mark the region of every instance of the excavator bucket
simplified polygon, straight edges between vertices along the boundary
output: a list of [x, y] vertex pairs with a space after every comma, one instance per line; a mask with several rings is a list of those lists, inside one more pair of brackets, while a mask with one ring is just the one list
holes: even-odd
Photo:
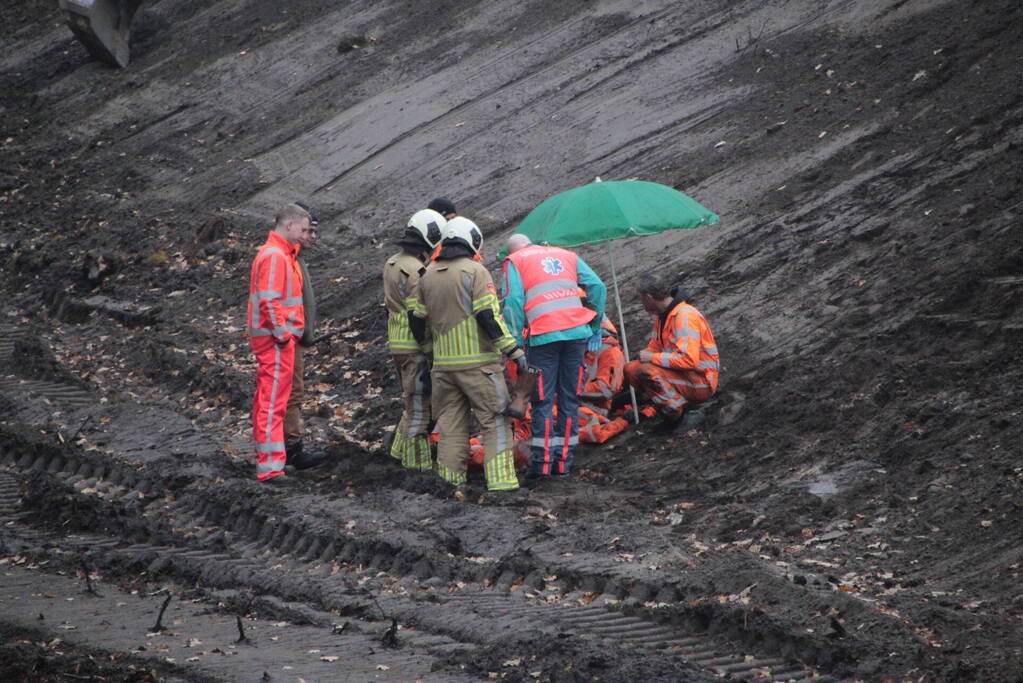
[[132, 20], [143, 0], [59, 0], [59, 6], [64, 13], [68, 24], [78, 40], [96, 57], [114, 66], [123, 67], [128, 65], [130, 57], [129, 39]]

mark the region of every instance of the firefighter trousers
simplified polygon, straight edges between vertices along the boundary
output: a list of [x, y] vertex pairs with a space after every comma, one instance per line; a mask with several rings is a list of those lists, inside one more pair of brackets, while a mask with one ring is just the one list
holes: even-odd
[[294, 356], [291, 392], [287, 404], [287, 408], [284, 421], [285, 443], [289, 445], [301, 440], [304, 430], [304, 421], [301, 411], [305, 396], [304, 385], [304, 359], [306, 348], [296, 342], [292, 344], [294, 348]]
[[277, 345], [271, 336], [253, 337], [250, 343], [257, 359], [256, 388], [252, 407], [253, 437], [256, 445], [257, 479], [263, 481], [283, 474], [286, 460], [284, 420], [292, 386], [296, 340], [292, 339], [283, 345]]
[[681, 417], [688, 402], [699, 403], [709, 399], [715, 394], [714, 390], [706, 381], [701, 373], [688, 370], [673, 370], [636, 360], [625, 364], [625, 374], [628, 382], [647, 396], [665, 419], [677, 419]]
[[429, 470], [433, 468], [427, 429], [431, 418], [429, 388], [427, 384], [429, 369], [427, 358], [419, 354], [393, 355], [401, 383], [404, 406], [403, 414], [396, 428], [390, 455], [401, 462], [404, 467], [419, 470]]
[[514, 465], [512, 419], [502, 414], [510, 400], [501, 362], [479, 367], [461, 370], [434, 371], [432, 375], [432, 407], [437, 418], [440, 437], [436, 470], [440, 477], [456, 486], [466, 481], [471, 414], [470, 409], [474, 412], [481, 428], [485, 455], [483, 464], [488, 490], [511, 490], [519, 487]]

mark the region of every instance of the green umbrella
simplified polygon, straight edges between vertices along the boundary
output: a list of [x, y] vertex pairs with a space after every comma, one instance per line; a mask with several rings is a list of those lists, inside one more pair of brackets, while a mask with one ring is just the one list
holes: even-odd
[[[720, 222], [718, 216], [685, 194], [663, 184], [635, 180], [602, 182], [598, 177], [595, 182], [560, 193], [545, 200], [526, 216], [516, 231], [529, 237], [534, 243], [568, 247], [607, 242], [624, 353], [628, 361], [629, 351], [617, 279], [612, 241], [621, 238], [654, 234], [673, 229], [691, 229]], [[636, 408], [635, 392], [630, 388], [634, 408]], [[506, 247], [498, 255], [502, 260], [507, 254]], [[638, 424], [638, 408], [634, 414]]]
[[685, 194], [666, 185], [645, 181], [614, 181], [602, 182], [598, 181], [563, 192], [545, 200], [526, 216], [516, 231], [530, 237], [534, 243], [569, 247], [604, 242], [620, 238], [653, 234], [672, 229], [691, 229], [719, 222], [718, 216]]

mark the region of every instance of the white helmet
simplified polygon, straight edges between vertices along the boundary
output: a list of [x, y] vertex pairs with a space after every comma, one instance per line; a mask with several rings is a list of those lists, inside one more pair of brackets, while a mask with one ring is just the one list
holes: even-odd
[[462, 216], [458, 216], [448, 221], [444, 233], [444, 241], [457, 239], [462, 241], [478, 254], [482, 244], [483, 238], [482, 232], [474, 222]]
[[407, 223], [406, 232], [414, 231], [417, 232], [431, 249], [435, 247], [442, 239], [447, 221], [440, 213], [431, 209], [422, 209], [413, 214]]

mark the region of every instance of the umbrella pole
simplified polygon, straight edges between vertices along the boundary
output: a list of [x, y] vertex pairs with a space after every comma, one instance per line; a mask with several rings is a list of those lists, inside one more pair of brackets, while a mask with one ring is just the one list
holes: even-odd
[[[628, 341], [624, 323], [624, 319], [617, 278], [612, 240], [607, 241], [616, 306], [618, 311], [619, 322], [619, 326], [626, 362], [630, 360]], [[635, 424], [639, 425], [639, 416], [638, 405], [636, 397], [635, 389], [631, 384], [629, 388], [634, 414]]]

